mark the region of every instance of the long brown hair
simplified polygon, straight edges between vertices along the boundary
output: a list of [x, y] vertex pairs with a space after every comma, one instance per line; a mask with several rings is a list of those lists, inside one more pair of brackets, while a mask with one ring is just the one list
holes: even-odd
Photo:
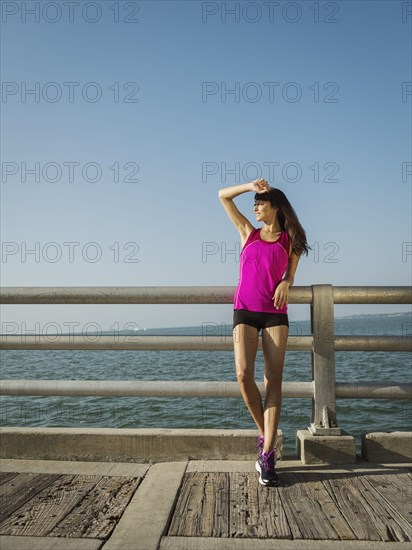
[[298, 255], [304, 253], [308, 256], [310, 247], [307, 242], [306, 233], [299, 221], [296, 213], [286, 196], [280, 189], [276, 188], [270, 187], [268, 192], [262, 193], [255, 193], [255, 200], [269, 201], [273, 207], [278, 208], [277, 215], [279, 223], [283, 230], [287, 230], [292, 243], [292, 252]]

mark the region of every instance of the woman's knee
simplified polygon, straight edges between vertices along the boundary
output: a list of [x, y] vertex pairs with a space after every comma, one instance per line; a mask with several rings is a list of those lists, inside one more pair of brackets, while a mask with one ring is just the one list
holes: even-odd
[[240, 385], [249, 385], [254, 382], [254, 375], [253, 370], [245, 368], [237, 368], [236, 371], [237, 379]]
[[271, 394], [272, 398], [281, 398], [282, 390], [282, 377], [273, 373], [271, 373], [268, 375], [265, 374], [265, 390], [267, 395]]

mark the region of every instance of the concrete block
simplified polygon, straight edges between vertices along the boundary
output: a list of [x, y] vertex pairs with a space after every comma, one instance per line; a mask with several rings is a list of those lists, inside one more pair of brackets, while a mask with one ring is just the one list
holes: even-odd
[[[256, 460], [257, 430], [191, 429], [118, 429], [94, 428], [14, 428], [9, 427], [0, 429], [0, 458], [27, 459], [93, 461], [116, 462], [138, 462], [142, 463], [196, 460]], [[283, 456], [283, 433], [278, 429], [276, 444], [280, 460]]]
[[363, 432], [361, 435], [361, 452], [364, 459], [371, 462], [388, 463], [408, 463], [412, 461], [412, 432], [406, 432], [396, 431], [394, 432]]
[[166, 530], [172, 515], [178, 492], [181, 486], [187, 463], [180, 462], [155, 464], [151, 466], [146, 476], [131, 500], [111, 536], [103, 546], [104, 550], [157, 550], [162, 536]]
[[0, 546], [1, 550], [97, 550], [101, 549], [102, 539], [73, 538], [63, 537], [51, 537], [2, 535], [0, 538]]
[[296, 440], [297, 452], [303, 465], [310, 464], [343, 464], [356, 462], [356, 445], [355, 438], [343, 430], [341, 436], [327, 436], [313, 435], [307, 430], [298, 430]]

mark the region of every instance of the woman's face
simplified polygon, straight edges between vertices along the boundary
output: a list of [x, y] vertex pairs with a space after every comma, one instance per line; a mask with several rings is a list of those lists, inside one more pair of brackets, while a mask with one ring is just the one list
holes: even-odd
[[272, 223], [275, 217], [276, 209], [271, 205], [270, 201], [265, 201], [256, 199], [254, 205], [254, 210], [256, 218], [256, 221], [262, 221], [268, 223]]

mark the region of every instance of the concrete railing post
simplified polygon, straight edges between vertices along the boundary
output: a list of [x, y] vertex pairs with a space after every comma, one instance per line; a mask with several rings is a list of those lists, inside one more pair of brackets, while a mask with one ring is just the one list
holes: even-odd
[[312, 285], [313, 297], [311, 307], [311, 329], [313, 337], [312, 366], [312, 377], [314, 384], [314, 396], [312, 400], [312, 416], [309, 430], [312, 435], [341, 435], [341, 430], [337, 427], [336, 413], [335, 368], [334, 325], [334, 312], [333, 289], [332, 285], [326, 284]]

